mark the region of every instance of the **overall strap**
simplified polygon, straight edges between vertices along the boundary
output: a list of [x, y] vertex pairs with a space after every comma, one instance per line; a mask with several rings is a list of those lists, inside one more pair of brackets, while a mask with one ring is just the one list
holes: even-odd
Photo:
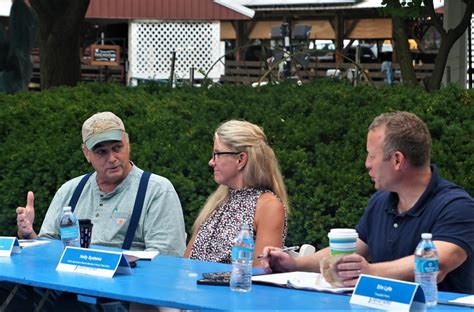
[[140, 217], [143, 206], [145, 196], [148, 184], [151, 174], [150, 172], [144, 171], [141, 177], [132, 215], [123, 245], [122, 244], [122, 249], [129, 250], [131, 246], [134, 236]]
[[81, 180], [74, 191], [73, 195], [69, 203], [69, 206], [71, 206], [71, 210], [73, 213], [76, 206], [84, 187], [86, 183], [90, 177], [93, 173], [93, 172], [86, 174]]

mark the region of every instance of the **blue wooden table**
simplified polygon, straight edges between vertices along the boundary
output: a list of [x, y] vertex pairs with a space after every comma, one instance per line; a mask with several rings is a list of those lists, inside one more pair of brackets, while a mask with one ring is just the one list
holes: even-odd
[[[65, 272], [57, 272], [56, 267], [62, 252], [62, 244], [58, 241], [54, 241], [48, 244], [23, 249], [21, 254], [15, 254], [10, 257], [0, 257], [0, 280], [75, 293], [88, 296], [103, 297], [128, 301], [185, 309], [218, 310], [353, 310], [361, 311], [370, 309], [349, 304], [350, 296], [300, 290], [295, 290], [262, 285], [253, 285], [252, 291], [248, 293], [231, 292], [227, 286], [220, 286], [198, 285], [196, 282], [204, 272], [229, 271], [230, 265], [198, 261], [167, 256], [158, 256], [152, 261], [139, 261], [132, 275], [117, 275], [112, 278], [98, 277]], [[427, 311], [448, 311], [459, 310], [468, 308], [443, 305], [437, 305]], [[464, 295], [440, 292], [440, 299], [445, 300], [453, 299]]]

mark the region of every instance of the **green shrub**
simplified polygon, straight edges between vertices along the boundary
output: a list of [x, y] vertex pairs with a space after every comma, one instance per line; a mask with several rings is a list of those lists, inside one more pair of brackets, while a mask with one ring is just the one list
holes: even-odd
[[438, 164], [442, 175], [467, 189], [472, 194], [474, 190], [473, 92], [451, 86], [433, 94], [429, 94], [420, 89], [399, 86], [378, 88], [365, 86], [355, 88], [343, 83], [322, 80], [299, 87], [291, 83], [260, 88], [230, 86], [172, 89], [155, 85], [127, 88], [115, 85], [88, 84], [73, 88], [59, 88], [39, 93], [24, 93], [11, 96], [0, 94], [0, 235], [16, 235], [15, 207], [25, 205], [27, 190], [34, 190], [36, 197], [36, 216], [35, 229], [39, 230], [50, 201], [60, 185], [69, 179], [91, 170], [81, 152], [81, 126], [83, 121], [95, 112], [109, 110], [114, 112], [124, 120], [132, 142], [132, 160], [141, 168], [165, 176], [172, 181], [181, 199], [188, 233], [197, 214], [209, 194], [216, 188], [208, 163], [212, 150], [213, 132], [220, 122], [234, 118], [245, 119], [263, 127], [278, 157], [289, 193], [291, 209], [287, 245], [310, 243], [320, 247], [327, 245], [327, 232], [332, 227], [354, 227], [374, 190], [364, 166], [367, 127], [374, 117], [385, 111], [408, 110], [417, 114], [426, 121], [433, 135], [433, 162]]

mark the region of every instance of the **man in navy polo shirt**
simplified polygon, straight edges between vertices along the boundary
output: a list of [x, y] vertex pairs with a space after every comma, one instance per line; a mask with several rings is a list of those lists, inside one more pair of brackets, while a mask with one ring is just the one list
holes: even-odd
[[[367, 156], [365, 165], [377, 191], [370, 199], [367, 207], [356, 228], [359, 238], [357, 242], [356, 253], [344, 256], [337, 266], [337, 273], [345, 286], [355, 286], [360, 273], [410, 281], [414, 281], [414, 251], [421, 238], [421, 233], [432, 233], [439, 255], [438, 289], [444, 291], [474, 294], [474, 260], [473, 256], [474, 240], [474, 200], [465, 190], [441, 178], [436, 167], [430, 164], [431, 136], [425, 123], [415, 115], [407, 112], [395, 112], [381, 115], [375, 118], [369, 128], [367, 140]], [[323, 249], [312, 255], [294, 259], [274, 247], [266, 247], [263, 253], [264, 257], [263, 264], [267, 272], [298, 271], [320, 271], [319, 261], [329, 255], [329, 248]]]

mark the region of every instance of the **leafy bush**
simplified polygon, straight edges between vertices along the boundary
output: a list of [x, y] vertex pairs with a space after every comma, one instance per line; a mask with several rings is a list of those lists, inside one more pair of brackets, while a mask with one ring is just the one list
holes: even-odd
[[95, 112], [111, 110], [123, 119], [132, 142], [132, 159], [141, 168], [165, 176], [172, 181], [181, 199], [188, 233], [197, 214], [208, 196], [216, 187], [207, 164], [212, 152], [213, 132], [219, 123], [233, 118], [244, 119], [262, 126], [279, 159], [289, 194], [291, 208], [287, 245], [310, 243], [320, 247], [327, 245], [327, 231], [333, 227], [354, 227], [374, 190], [364, 166], [366, 132], [371, 119], [383, 112], [397, 110], [408, 110], [417, 114], [426, 121], [433, 135], [433, 162], [438, 165], [443, 176], [464, 187], [472, 194], [474, 190], [473, 92], [451, 86], [433, 94], [429, 94], [420, 89], [397, 86], [377, 88], [366, 86], [354, 88], [346, 84], [327, 80], [321, 80], [298, 87], [291, 83], [260, 88], [231, 86], [171, 89], [153, 84], [131, 89], [115, 85], [88, 84], [73, 88], [60, 88], [39, 93], [24, 93], [13, 96], [0, 94], [0, 235], [16, 235], [15, 207], [25, 205], [27, 190], [34, 190], [36, 197], [36, 216], [35, 229], [39, 230], [50, 201], [60, 185], [69, 179], [91, 170], [81, 152], [81, 123]]

